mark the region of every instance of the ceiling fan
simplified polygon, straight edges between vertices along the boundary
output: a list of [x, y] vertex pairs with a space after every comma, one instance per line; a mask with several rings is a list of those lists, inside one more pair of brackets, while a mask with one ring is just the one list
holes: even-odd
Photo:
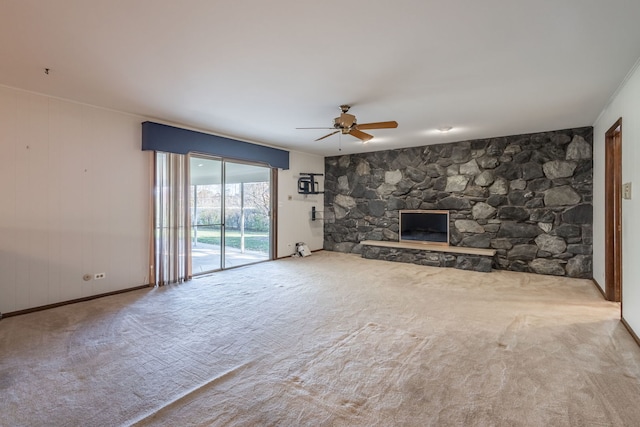
[[361, 140], [365, 143], [372, 139], [374, 136], [361, 131], [363, 130], [378, 129], [393, 128], [397, 128], [398, 124], [396, 121], [377, 122], [373, 123], [357, 124], [356, 118], [353, 114], [348, 114], [350, 107], [349, 105], [341, 105], [340, 108], [342, 112], [339, 117], [335, 118], [333, 128], [329, 127], [297, 128], [295, 129], [336, 129], [335, 131], [330, 133], [315, 140], [318, 141], [338, 133], [349, 134]]

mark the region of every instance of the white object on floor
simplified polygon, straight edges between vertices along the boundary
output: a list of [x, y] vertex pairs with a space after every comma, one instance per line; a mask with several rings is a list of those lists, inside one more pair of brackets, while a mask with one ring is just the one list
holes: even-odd
[[311, 255], [311, 252], [309, 248], [306, 244], [301, 244], [299, 245], [298, 246], [298, 252], [302, 257], [306, 257]]

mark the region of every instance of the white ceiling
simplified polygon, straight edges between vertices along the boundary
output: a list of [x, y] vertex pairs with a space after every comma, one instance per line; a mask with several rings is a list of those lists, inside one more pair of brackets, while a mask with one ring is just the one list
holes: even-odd
[[[0, 84], [140, 115], [227, 136], [300, 151], [330, 155], [337, 155], [341, 138], [342, 154], [591, 125], [640, 56], [640, 0], [451, 0], [445, 1], [415, 0], [279, 0], [263, 1], [227, 0], [0, 0]], [[366, 145], [348, 135], [313, 141], [329, 131], [294, 129], [311, 126], [330, 126], [342, 103], [349, 103], [359, 123], [398, 120], [399, 128], [370, 131], [376, 137]], [[453, 131], [442, 135], [436, 128], [453, 125]]]

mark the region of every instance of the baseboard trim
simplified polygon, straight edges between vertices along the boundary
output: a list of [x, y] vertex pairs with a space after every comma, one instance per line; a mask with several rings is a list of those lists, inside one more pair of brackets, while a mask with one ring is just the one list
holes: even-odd
[[603, 287], [601, 287], [597, 280], [594, 278], [591, 279], [594, 284], [596, 288], [606, 301], [606, 298], [607, 300]]
[[6, 313], [2, 313], [2, 318], [16, 316], [45, 310], [63, 306], [92, 300], [104, 297], [109, 296], [125, 293], [150, 287], [154, 286], [149, 284], [110, 292], [66, 301], [46, 305], [22, 310]]
[[626, 321], [623, 316], [622, 318], [621, 316], [621, 322], [625, 327], [628, 331], [637, 344], [640, 346], [640, 338]]

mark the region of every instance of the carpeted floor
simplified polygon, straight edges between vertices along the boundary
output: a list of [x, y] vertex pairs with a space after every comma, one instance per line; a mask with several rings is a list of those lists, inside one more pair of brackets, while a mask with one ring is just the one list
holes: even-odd
[[640, 349], [619, 321], [619, 305], [604, 301], [591, 281], [507, 272], [478, 273], [362, 259], [355, 255], [321, 252], [307, 258], [293, 258], [225, 271], [184, 284], [138, 291], [0, 320], [0, 426], [114, 426], [119, 425], [204, 426], [640, 426]]

